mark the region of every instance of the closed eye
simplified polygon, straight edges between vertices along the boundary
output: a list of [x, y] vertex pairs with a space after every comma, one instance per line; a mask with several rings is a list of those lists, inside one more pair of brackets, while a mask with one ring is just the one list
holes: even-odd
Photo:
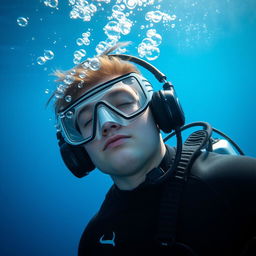
[[85, 121], [84, 127], [88, 126], [92, 121], [92, 119], [88, 120], [86, 123]]

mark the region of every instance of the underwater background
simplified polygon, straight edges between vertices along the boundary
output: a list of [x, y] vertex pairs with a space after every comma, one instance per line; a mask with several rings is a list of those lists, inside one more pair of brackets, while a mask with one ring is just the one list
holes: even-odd
[[[67, 169], [61, 159], [56, 139], [56, 132], [52, 106], [45, 107], [46, 102], [56, 87], [52, 74], [55, 69], [67, 70], [88, 57], [92, 57], [105, 46], [116, 38], [120, 41], [132, 41], [131, 45], [126, 48], [126, 53], [141, 57], [154, 65], [163, 72], [174, 85], [186, 116], [186, 123], [197, 121], [207, 121], [214, 127], [226, 133], [242, 148], [246, 155], [256, 158], [256, 99], [256, 84], [255, 80], [256, 68], [256, 2], [252, 0], [148, 0], [110, 0], [92, 1], [58, 0], [35, 1], [16, 0], [10, 1], [2, 0], [0, 7], [1, 34], [0, 41], [1, 58], [0, 63], [1, 118], [0, 197], [0, 256], [24, 255], [31, 256], [76, 255], [79, 239], [90, 218], [95, 214], [112, 182], [107, 176], [95, 171], [83, 179], [76, 178]], [[143, 74], [151, 79], [154, 88], [158, 90], [162, 87], [151, 75], [142, 70]]]

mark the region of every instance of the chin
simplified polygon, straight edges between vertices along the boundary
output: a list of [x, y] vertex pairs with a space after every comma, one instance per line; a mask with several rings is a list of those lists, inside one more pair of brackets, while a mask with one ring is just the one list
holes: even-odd
[[145, 157], [145, 153], [142, 152], [144, 151], [139, 151], [138, 149], [130, 148], [124, 148], [115, 152], [109, 156], [109, 162], [113, 163], [110, 167], [109, 169], [114, 170], [117, 172], [122, 173], [128, 171], [128, 172], [133, 170], [131, 169], [138, 169], [135, 167], [138, 167], [141, 163], [142, 160], [143, 162], [143, 157]]

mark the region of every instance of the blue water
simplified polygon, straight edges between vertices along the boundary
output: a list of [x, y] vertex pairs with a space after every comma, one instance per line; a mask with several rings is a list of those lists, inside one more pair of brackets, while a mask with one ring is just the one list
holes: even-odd
[[[89, 56], [94, 56], [97, 42], [107, 39], [101, 28], [106, 24], [113, 2], [105, 6], [105, 10], [90, 23], [68, 18], [71, 7], [64, 1], [60, 1], [58, 10], [44, 6], [43, 1], [5, 0], [1, 2], [1, 30], [0, 43], [1, 56], [0, 67], [1, 115], [0, 205], [0, 255], [7, 256], [21, 255], [32, 256], [76, 255], [79, 238], [86, 224], [99, 207], [111, 182], [108, 177], [96, 171], [84, 179], [77, 179], [66, 169], [60, 157], [55, 137], [54, 123], [51, 108], [45, 109], [45, 103], [49, 96], [44, 90], [54, 90], [53, 77], [48, 75], [56, 69], [68, 69], [72, 67], [73, 52], [79, 48], [74, 41], [91, 27], [93, 42], [85, 48]], [[151, 63], [165, 73], [175, 86], [186, 115], [187, 123], [195, 121], [206, 121], [226, 133], [237, 142], [247, 155], [256, 157], [256, 117], [255, 113], [256, 107], [255, 95], [256, 91], [255, 73], [256, 43], [256, 3], [252, 1], [232, 0], [192, 1], [188, 0], [178, 1], [162, 0], [161, 10], [177, 15], [176, 25], [174, 29], [166, 29], [160, 24], [153, 25], [163, 37], [159, 57]], [[146, 24], [141, 11], [130, 19], [137, 20], [137, 29], [132, 30], [130, 34], [121, 38], [122, 41], [133, 41], [128, 53], [138, 56], [136, 48], [147, 31], [139, 28]], [[37, 64], [36, 59], [43, 54], [44, 49], [52, 50], [55, 54], [54, 59], [41, 66]], [[30, 17], [27, 27], [20, 27], [16, 21], [19, 16]], [[160, 89], [159, 83], [155, 82], [155, 88]]]

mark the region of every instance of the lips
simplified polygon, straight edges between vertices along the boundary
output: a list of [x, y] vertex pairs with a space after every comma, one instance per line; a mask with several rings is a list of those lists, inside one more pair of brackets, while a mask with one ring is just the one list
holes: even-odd
[[104, 146], [103, 150], [106, 150], [109, 144], [121, 139], [126, 138], [130, 138], [130, 136], [122, 135], [115, 135], [111, 137], [106, 141], [106, 142]]

